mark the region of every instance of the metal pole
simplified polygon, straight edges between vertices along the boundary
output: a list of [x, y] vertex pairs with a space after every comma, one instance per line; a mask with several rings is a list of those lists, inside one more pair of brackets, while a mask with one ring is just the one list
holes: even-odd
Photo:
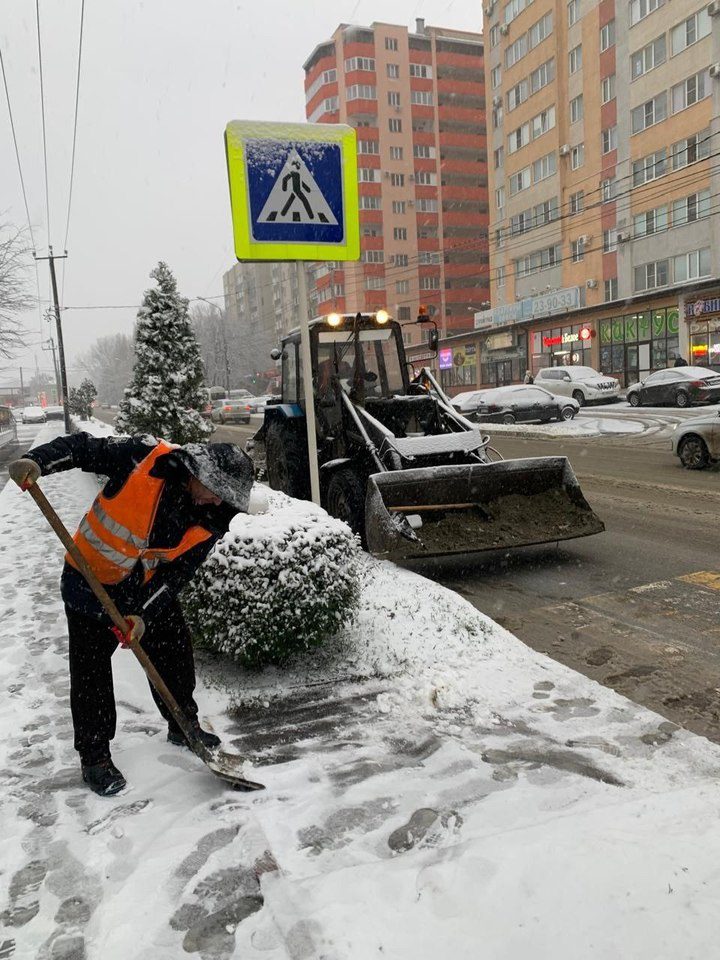
[[315, 415], [314, 394], [310, 346], [309, 323], [307, 304], [307, 290], [305, 268], [304, 262], [300, 262], [298, 266], [299, 270], [298, 285], [299, 313], [299, 322], [301, 334], [301, 358], [305, 405], [310, 478], [311, 488], [311, 500], [320, 506], [320, 492]]
[[23, 372], [22, 367], [19, 368], [20, 376], [20, 401], [21, 405], [24, 405], [24, 398], [25, 394], [23, 378]]
[[36, 260], [49, 260], [56, 323], [57, 344], [62, 395], [62, 402], [64, 410], [64, 420], [66, 433], [70, 433], [71, 429], [66, 368], [60, 309], [54, 261], [58, 259], [64, 259], [68, 256], [66, 251], [63, 256], [55, 257], [49, 245], [49, 257], [35, 257]]

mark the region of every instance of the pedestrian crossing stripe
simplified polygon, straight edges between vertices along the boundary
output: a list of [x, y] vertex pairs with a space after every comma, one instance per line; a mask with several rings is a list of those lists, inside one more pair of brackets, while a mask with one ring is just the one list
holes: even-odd
[[278, 222], [289, 223], [319, 223], [336, 225], [338, 222], [317, 183], [296, 149], [292, 149], [270, 193], [260, 215], [257, 219], [258, 223]]
[[714, 590], [720, 590], [720, 573], [709, 571], [700, 571], [695, 573], [679, 577], [678, 579], [685, 582], [701, 585]]

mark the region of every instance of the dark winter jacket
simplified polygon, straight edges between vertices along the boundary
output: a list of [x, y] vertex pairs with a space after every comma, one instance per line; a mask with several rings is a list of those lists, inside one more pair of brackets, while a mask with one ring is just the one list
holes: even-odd
[[[199, 524], [211, 532], [211, 537], [170, 563], [161, 564], [150, 581], [144, 584], [144, 571], [140, 561], [129, 575], [117, 585], [106, 587], [123, 615], [140, 615], [149, 628], [161, 618], [171, 603], [189, 582], [217, 540], [227, 532], [230, 521], [237, 511], [223, 503], [219, 506], [194, 506], [186, 487], [188, 470], [172, 454], [159, 460], [151, 473], [165, 480], [148, 544], [151, 548], [170, 548], [178, 544], [189, 527]], [[103, 495], [110, 497], [118, 493], [135, 467], [152, 451], [156, 443], [152, 437], [117, 437], [98, 438], [83, 432], [61, 437], [31, 450], [25, 455], [39, 464], [43, 476], [75, 468], [107, 477]], [[81, 573], [66, 563], [61, 577], [61, 592], [65, 604], [75, 612], [107, 620], [101, 607]]]

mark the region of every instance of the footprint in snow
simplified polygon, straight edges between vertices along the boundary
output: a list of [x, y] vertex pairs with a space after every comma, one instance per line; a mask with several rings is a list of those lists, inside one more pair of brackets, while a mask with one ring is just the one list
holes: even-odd
[[106, 815], [92, 822], [85, 828], [85, 832], [91, 835], [95, 835], [104, 831], [111, 827], [118, 819], [133, 815], [140, 812], [153, 804], [150, 799], [145, 799], [126, 804], [119, 804], [115, 807]]

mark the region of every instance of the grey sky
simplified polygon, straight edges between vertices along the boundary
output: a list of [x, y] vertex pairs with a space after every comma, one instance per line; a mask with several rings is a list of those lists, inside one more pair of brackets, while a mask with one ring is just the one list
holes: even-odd
[[[304, 120], [303, 62], [316, 44], [330, 35], [340, 22], [369, 23], [375, 20], [413, 25], [418, 15], [432, 25], [480, 30], [481, 0], [251, 0], [86, 0], [77, 154], [64, 295], [65, 306], [137, 304], [148, 281], [148, 273], [159, 259], [165, 259], [176, 273], [185, 296], [222, 294], [222, 273], [234, 262], [222, 134], [229, 119]], [[63, 249], [69, 182], [80, 0], [40, 0], [48, 150], [51, 238], [56, 254]], [[2, 0], [0, 34], [38, 254], [46, 254], [48, 238], [43, 167], [35, 5], [31, 0]], [[62, 315], [69, 364], [100, 335], [132, 331], [135, 309], [67, 310]], [[26, 221], [4, 95], [0, 88], [0, 212], [19, 225]], [[40, 366], [49, 369], [48, 355], [34, 348], [17, 361], [34, 368], [36, 352]], [[35, 314], [25, 320], [35, 342], [50, 329]], [[39, 264], [41, 296], [49, 297], [46, 262]], [[0, 382], [9, 382], [13, 375], [2, 369]]]

